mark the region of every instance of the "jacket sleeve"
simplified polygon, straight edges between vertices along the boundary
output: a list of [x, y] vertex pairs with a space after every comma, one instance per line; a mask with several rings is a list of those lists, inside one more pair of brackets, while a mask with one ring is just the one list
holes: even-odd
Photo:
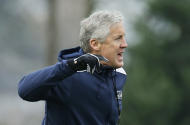
[[76, 73], [67, 65], [66, 61], [61, 61], [63, 62], [59, 62], [54, 65], [46, 67], [42, 69], [25, 76], [21, 79], [18, 85], [18, 93], [21, 98], [28, 101], [33, 101], [46, 100], [46, 99], [48, 96], [48, 91], [52, 88], [59, 84], [62, 80], [70, 76], [74, 73]]

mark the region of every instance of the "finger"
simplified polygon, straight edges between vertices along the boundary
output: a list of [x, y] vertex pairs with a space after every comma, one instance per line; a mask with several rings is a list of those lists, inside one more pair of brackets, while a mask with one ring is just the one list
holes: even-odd
[[91, 74], [93, 74], [96, 68], [96, 66], [95, 66], [91, 68]]
[[90, 67], [90, 65], [88, 63], [86, 69], [87, 72], [91, 72]]

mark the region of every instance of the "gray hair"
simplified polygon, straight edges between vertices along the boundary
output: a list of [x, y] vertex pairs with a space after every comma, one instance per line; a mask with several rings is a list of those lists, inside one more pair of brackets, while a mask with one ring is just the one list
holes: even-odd
[[117, 23], [122, 22], [124, 18], [122, 14], [118, 11], [99, 11], [92, 14], [87, 18], [81, 21], [80, 26], [81, 24], [80, 34], [79, 39], [80, 37], [81, 47], [84, 51], [85, 52], [90, 52], [91, 50], [91, 48], [89, 42], [92, 39], [96, 39], [100, 42], [104, 42], [106, 38], [110, 31], [110, 27], [114, 24]]

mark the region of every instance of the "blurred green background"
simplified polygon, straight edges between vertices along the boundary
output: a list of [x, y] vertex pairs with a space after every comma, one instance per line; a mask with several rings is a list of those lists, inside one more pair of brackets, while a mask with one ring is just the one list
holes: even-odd
[[128, 75], [128, 79], [125, 86], [123, 96], [123, 110], [121, 116], [121, 125], [190, 125], [190, 60], [190, 0], [185, 0], [181, 1], [177, 0], [118, 0], [116, 1], [106, 0], [19, 0], [0, 0], [0, 70], [0, 77], [1, 81], [0, 86], [0, 125], [40, 125], [44, 114], [44, 102], [37, 102], [33, 103], [24, 101], [18, 97], [17, 90], [17, 84], [23, 75], [41, 68], [48, 65], [55, 64], [57, 53], [62, 49], [73, 47], [80, 44], [78, 38], [80, 25], [80, 21], [94, 11], [103, 9], [114, 10], [120, 10], [124, 15], [126, 19], [125, 25], [127, 34], [127, 41], [129, 46], [125, 54], [125, 69]]

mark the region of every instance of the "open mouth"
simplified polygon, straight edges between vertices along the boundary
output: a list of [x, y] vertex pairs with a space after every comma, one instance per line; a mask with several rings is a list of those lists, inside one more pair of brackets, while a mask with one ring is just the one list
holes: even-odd
[[123, 61], [123, 52], [120, 52], [117, 54], [118, 58], [119, 61]]
[[122, 52], [120, 53], [116, 54], [119, 56], [123, 56], [123, 53]]

